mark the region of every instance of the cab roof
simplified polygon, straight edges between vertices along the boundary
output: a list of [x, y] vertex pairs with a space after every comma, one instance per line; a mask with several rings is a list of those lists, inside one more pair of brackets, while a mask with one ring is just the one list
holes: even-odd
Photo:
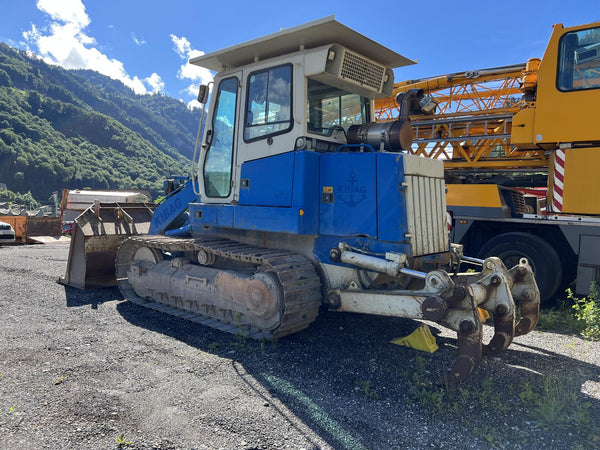
[[278, 32], [201, 56], [190, 59], [189, 63], [218, 72], [247, 65], [253, 62], [295, 52], [302, 48], [308, 49], [336, 43], [391, 68], [415, 64], [416, 62], [397, 53], [336, 21], [333, 15], [324, 18]]

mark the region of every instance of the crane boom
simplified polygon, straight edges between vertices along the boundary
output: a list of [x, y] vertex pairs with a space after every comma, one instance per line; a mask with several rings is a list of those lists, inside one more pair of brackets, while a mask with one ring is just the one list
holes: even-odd
[[543, 149], [520, 150], [511, 144], [512, 117], [518, 112], [527, 107], [537, 73], [537, 64], [529, 63], [456, 73], [417, 80], [410, 80], [394, 84], [393, 97], [375, 100], [375, 117], [377, 121], [389, 121], [402, 114], [401, 107], [395, 98], [417, 91], [422, 104], [427, 103], [431, 110], [425, 108], [408, 111], [415, 136], [411, 153], [425, 157], [444, 160], [446, 169], [456, 172], [475, 169], [496, 170], [530, 170], [542, 171], [547, 170], [549, 160]]

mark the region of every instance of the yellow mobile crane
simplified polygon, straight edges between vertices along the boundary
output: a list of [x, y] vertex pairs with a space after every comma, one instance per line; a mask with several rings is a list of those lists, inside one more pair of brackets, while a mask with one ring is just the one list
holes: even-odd
[[573, 27], [555, 25], [543, 59], [532, 58], [524, 64], [451, 74], [395, 84], [392, 97], [375, 101], [376, 121], [387, 121], [396, 116], [410, 119], [415, 138], [410, 153], [426, 157], [444, 160], [448, 190], [447, 205], [453, 217], [453, 241], [465, 245], [465, 252], [483, 257], [494, 253], [508, 263], [526, 255], [534, 269], [543, 300], [548, 300], [576, 278], [576, 293], [587, 294], [592, 281], [600, 281], [600, 183], [596, 173], [600, 165], [600, 134], [598, 105], [600, 101], [600, 22]]

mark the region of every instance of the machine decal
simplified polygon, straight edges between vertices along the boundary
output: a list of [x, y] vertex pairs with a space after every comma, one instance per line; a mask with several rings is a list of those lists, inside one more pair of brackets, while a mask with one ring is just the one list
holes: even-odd
[[367, 198], [367, 186], [360, 183], [356, 176], [356, 172], [351, 172], [348, 180], [346, 185], [341, 185], [337, 188], [339, 192], [337, 197], [345, 204], [349, 207], [353, 208]]

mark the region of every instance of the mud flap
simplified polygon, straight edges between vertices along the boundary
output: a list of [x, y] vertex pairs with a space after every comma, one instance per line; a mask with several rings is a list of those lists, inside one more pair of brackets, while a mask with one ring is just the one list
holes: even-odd
[[75, 219], [65, 277], [58, 279], [59, 283], [81, 289], [116, 286], [115, 272], [115, 259], [117, 250], [121, 243], [129, 236], [141, 234], [147, 234], [152, 218], [154, 205], [143, 203], [96, 203], [87, 209]]

